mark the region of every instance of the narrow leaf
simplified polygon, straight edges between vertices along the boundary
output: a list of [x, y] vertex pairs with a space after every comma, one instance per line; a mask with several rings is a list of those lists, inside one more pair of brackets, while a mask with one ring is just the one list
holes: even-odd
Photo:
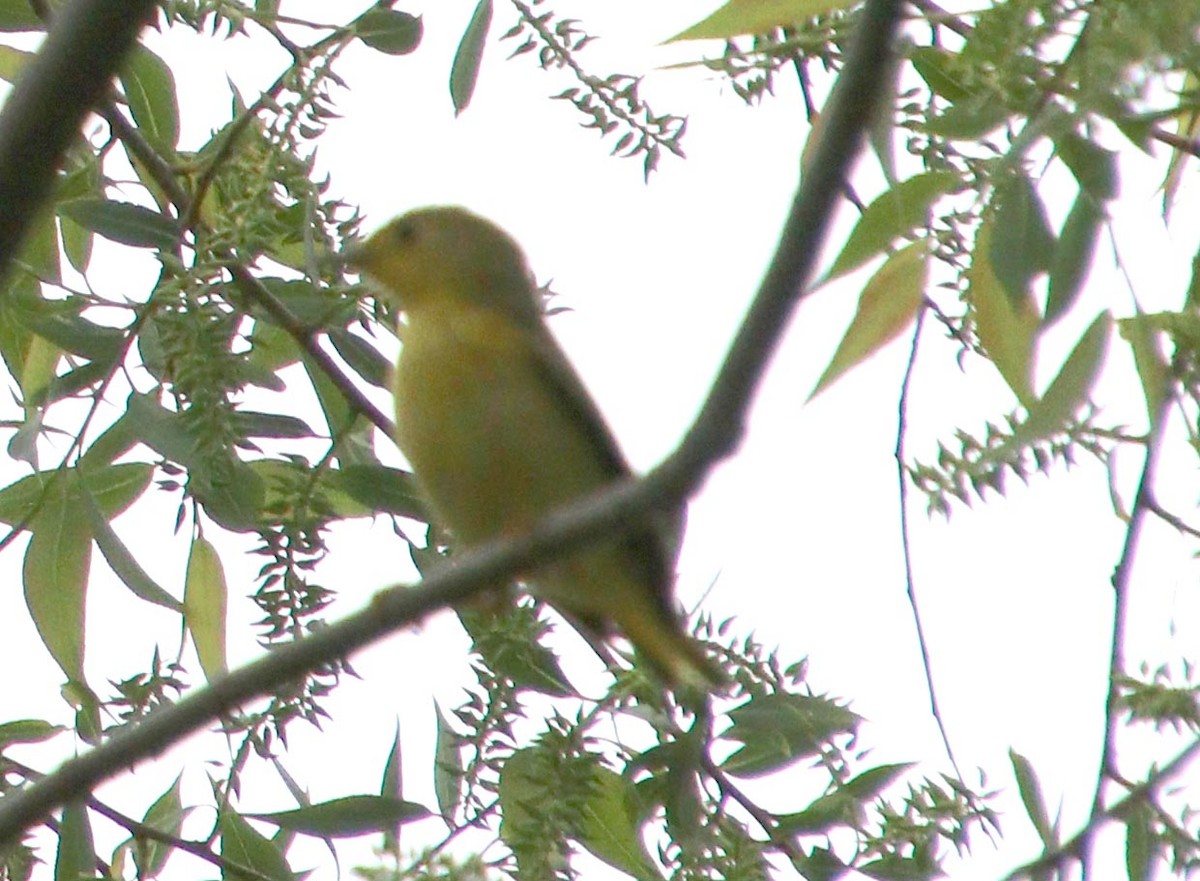
[[161, 151], [173, 152], [178, 143], [180, 123], [178, 101], [173, 73], [166, 63], [143, 45], [137, 45], [127, 58], [124, 71], [119, 77], [132, 115], [140, 133]]
[[777, 27], [794, 25], [814, 16], [821, 15], [840, 9], [846, 9], [855, 4], [858, 0], [730, 0], [710, 15], [671, 38], [667, 42], [708, 39], [726, 39], [743, 35], [764, 33]]
[[226, 805], [218, 820], [217, 831], [221, 846], [221, 855], [234, 862], [249, 867], [271, 881], [294, 881], [295, 877], [290, 868], [280, 847], [259, 833], [231, 808]]
[[86, 806], [81, 801], [72, 801], [64, 807], [58, 833], [58, 844], [55, 861], [54, 876], [55, 881], [78, 881], [82, 878], [95, 878], [95, 869], [97, 861], [91, 828]]
[[60, 215], [70, 218], [81, 226], [118, 243], [134, 247], [142, 247], [169, 250], [178, 242], [181, 232], [176, 221], [157, 211], [136, 204], [99, 198], [81, 198], [60, 203], [57, 209]]
[[479, 0], [456, 51], [452, 65], [449, 84], [450, 92], [456, 116], [466, 109], [472, 98], [493, 14], [493, 0]]
[[1030, 443], [1049, 436], [1063, 427], [1086, 401], [1104, 361], [1110, 334], [1111, 318], [1107, 310], [1096, 318], [1079, 340], [1056, 377], [1040, 400], [1030, 406], [1028, 417], [1020, 428], [1017, 439], [1022, 443]]
[[831, 360], [808, 399], [812, 399], [845, 373], [884, 347], [912, 323], [923, 300], [926, 280], [926, 244], [921, 241], [912, 244], [888, 259], [863, 289], [856, 313]]
[[450, 829], [454, 829], [461, 793], [463, 768], [460, 739], [446, 719], [439, 705], [435, 703], [436, 735], [434, 778], [435, 794], [441, 815]]
[[1043, 322], [1047, 327], [1066, 314], [1075, 303], [1091, 268], [1094, 253], [1104, 219], [1104, 214], [1091, 194], [1081, 188], [1064, 224], [1050, 269], [1046, 310]]
[[96, 544], [107, 562], [114, 572], [136, 597], [178, 612], [183, 612], [183, 605], [148, 575], [117, 535], [89, 492], [82, 487], [79, 496]]
[[191, 635], [205, 676], [210, 682], [227, 672], [226, 643], [226, 623], [227, 587], [222, 565], [214, 547], [204, 537], [197, 537], [192, 544], [187, 567], [184, 601], [184, 617], [186, 626]]
[[1023, 756], [1010, 749], [1009, 754], [1018, 786], [1018, 790], [1025, 810], [1043, 843], [1048, 848], [1054, 848], [1057, 843], [1055, 834], [1049, 821], [1039, 781], [1031, 763]]
[[1027, 297], [1014, 302], [998, 279], [992, 266], [990, 241], [995, 219], [984, 219], [979, 229], [967, 275], [968, 284], [967, 299], [972, 309], [980, 344], [1022, 404], [1034, 401], [1031, 381], [1035, 357], [1035, 346], [1039, 320], [1031, 298]]
[[1023, 171], [1018, 169], [996, 186], [994, 222], [988, 255], [993, 270], [1014, 304], [1021, 303], [1028, 294], [1033, 277], [1049, 270], [1056, 245], [1054, 234], [1049, 225], [1046, 209], [1036, 189]]
[[358, 795], [343, 797], [293, 810], [273, 813], [253, 813], [245, 816], [273, 824], [285, 829], [321, 837], [340, 838], [352, 837], [384, 831], [397, 825], [430, 816], [430, 812], [422, 805], [394, 798], [370, 795]]

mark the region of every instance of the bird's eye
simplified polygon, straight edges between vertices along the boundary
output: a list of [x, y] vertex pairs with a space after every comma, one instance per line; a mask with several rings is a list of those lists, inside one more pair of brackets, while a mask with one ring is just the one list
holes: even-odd
[[410, 244], [416, 241], [418, 237], [416, 224], [409, 222], [401, 222], [394, 225], [392, 232], [394, 240], [398, 244]]

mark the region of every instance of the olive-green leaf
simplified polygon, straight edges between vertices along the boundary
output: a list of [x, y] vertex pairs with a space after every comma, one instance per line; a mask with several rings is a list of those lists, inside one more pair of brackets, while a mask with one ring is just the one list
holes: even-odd
[[180, 237], [180, 228], [175, 220], [159, 212], [140, 205], [101, 198], [82, 198], [62, 202], [57, 207], [59, 214], [69, 218], [81, 226], [115, 242], [133, 247], [143, 247], [164, 250], [172, 249]]
[[[144, 491], [152, 476], [152, 466], [142, 463], [128, 463], [92, 470], [83, 475], [84, 484], [106, 516], [110, 519], [123, 511]], [[63, 472], [45, 471], [27, 476], [0, 490], [0, 522], [15, 525], [32, 515], [44, 493], [59, 494], [70, 492], [76, 471], [68, 470]]]
[[392, 362], [367, 341], [341, 328], [335, 328], [329, 332], [329, 339], [335, 350], [355, 372], [372, 385], [381, 388], [390, 388], [391, 377], [393, 368]]
[[74, 473], [59, 480], [51, 489], [41, 509], [30, 523], [32, 535], [24, 557], [23, 580], [26, 603], [41, 639], [54, 659], [70, 680], [83, 681], [83, 666], [85, 646], [85, 609], [92, 540], [85, 518], [79, 516], [69, 484]]
[[1162, 413], [1162, 405], [1167, 393], [1170, 374], [1170, 367], [1167, 359], [1163, 354], [1160, 342], [1163, 336], [1162, 329], [1152, 316], [1139, 313], [1135, 316], [1119, 320], [1119, 328], [1121, 335], [1130, 345], [1146, 402], [1148, 415], [1148, 423], [1154, 431]]
[[592, 769], [592, 780], [585, 800], [579, 805], [580, 825], [576, 833], [580, 844], [600, 860], [642, 881], [661, 881], [661, 876], [647, 851], [641, 836], [641, 824], [636, 809], [636, 797], [633, 785], [629, 780], [606, 768], [598, 766]]
[[428, 514], [413, 476], [410, 472], [383, 465], [349, 465], [337, 470], [328, 472], [322, 480], [322, 484], [345, 494], [363, 506], [366, 512], [392, 514], [426, 520]]
[[215, 548], [204, 537], [196, 537], [193, 541], [188, 560], [184, 599], [184, 616], [185, 624], [192, 637], [205, 676], [210, 682], [227, 672], [226, 636], [227, 587], [222, 565]]
[[1131, 881], [1149, 881], [1153, 876], [1152, 871], [1155, 860], [1156, 844], [1156, 837], [1153, 829], [1154, 817], [1152, 809], [1139, 800], [1120, 815], [1126, 826], [1126, 840], [1125, 857], [1127, 878]]
[[896, 239], [906, 235], [925, 223], [930, 207], [938, 197], [956, 188], [960, 181], [959, 175], [951, 172], [931, 172], [918, 175], [894, 186], [874, 200], [863, 212], [822, 284], [853, 271], [887, 249]]
[[994, 200], [994, 222], [988, 256], [995, 274], [1014, 303], [1021, 303], [1029, 292], [1032, 279], [1037, 275], [1049, 270], [1055, 250], [1056, 240], [1048, 221], [1046, 209], [1036, 189], [1022, 170], [1016, 169], [996, 185]]
[[[177, 838], [180, 834], [186, 811], [182, 805], [181, 776], [177, 776], [172, 784], [147, 810], [142, 821], [144, 825]], [[135, 860], [139, 870], [139, 877], [156, 878], [175, 849], [171, 844], [148, 837], [139, 836], [133, 839]]]
[[1071, 171], [1079, 185], [1098, 201], [1103, 202], [1116, 197], [1119, 189], [1119, 175], [1116, 154], [1073, 132], [1068, 132], [1055, 139], [1057, 155]]
[[178, 143], [180, 123], [178, 101], [173, 73], [166, 63], [143, 45], [137, 45], [126, 61], [125, 68], [119, 77], [131, 113], [140, 133], [154, 146], [161, 151], [173, 152]]
[[428, 817], [432, 813], [422, 805], [390, 797], [371, 795], [356, 795], [343, 797], [293, 810], [271, 813], [248, 813], [244, 816], [273, 824], [288, 830], [321, 837], [344, 838], [385, 831], [399, 824]]
[[226, 804], [218, 819], [217, 832], [221, 844], [220, 851], [223, 857], [253, 870], [272, 881], [295, 881], [296, 876], [292, 872], [280, 847], [259, 833]]
[[923, 301], [926, 279], [926, 244], [919, 240], [889, 258], [863, 289], [855, 316], [809, 398], [811, 400], [845, 373], [884, 347], [912, 323]]
[[1021, 403], [1033, 402], [1032, 382], [1036, 337], [1040, 321], [1030, 296], [1015, 302], [998, 279], [991, 263], [992, 248], [990, 244], [995, 218], [985, 218], [978, 231], [967, 275], [967, 299], [972, 311], [980, 343]]
[[475, 88], [482, 57], [493, 15], [493, 0], [479, 0], [455, 53], [450, 73], [449, 88], [456, 116], [466, 109], [470, 102]]
[[1043, 324], [1049, 326], [1068, 312], [1077, 300], [1091, 267], [1096, 246], [1105, 216], [1094, 197], [1081, 188], [1063, 226], [1050, 268], [1047, 301]]
[[933, 46], [920, 46], [912, 49], [909, 58], [915, 70], [934, 93], [952, 103], [957, 102], [967, 97], [969, 93], [952, 71], [952, 66], [958, 56], [942, 48]]
[[776, 694], [750, 699], [729, 713], [732, 724], [721, 736], [725, 739], [739, 742], [743, 745], [724, 761], [723, 767], [728, 773], [741, 777], [759, 777], [792, 764], [801, 759], [818, 753], [825, 742], [836, 735], [853, 733], [862, 719], [858, 715], [824, 697], [792, 694]]
[[730, 0], [707, 17], [670, 38], [667, 42], [709, 39], [726, 39], [743, 35], [764, 33], [777, 27], [793, 25], [814, 16], [821, 15], [853, 6], [859, 0]]
[[1103, 364], [1110, 334], [1111, 316], [1106, 310], [1096, 318], [1078, 341], [1057, 375], [1043, 396], [1029, 407], [1028, 417], [1020, 427], [1017, 439], [1023, 443], [1030, 443], [1046, 437], [1063, 428], [1085, 402]]
[[63, 726], [52, 724], [44, 720], [36, 719], [25, 719], [12, 721], [0, 724], [0, 749], [10, 744], [17, 743], [32, 743], [43, 742], [68, 729]]
[[462, 746], [459, 737], [446, 719], [439, 705], [435, 701], [436, 736], [434, 778], [435, 794], [441, 815], [449, 827], [453, 830], [461, 794], [463, 768], [462, 763]]
[[29, 0], [0, 0], [0, 32], [13, 32], [45, 30], [47, 26], [36, 13]]
[[132, 593], [142, 599], [177, 612], [182, 612], [183, 605], [148, 575], [117, 535], [92, 496], [83, 486], [79, 493], [83, 511], [86, 515], [95, 542], [110, 567]]
[[1027, 758], [1010, 749], [1009, 754], [1018, 786], [1018, 791], [1027, 814], [1046, 848], [1054, 848], [1057, 844], [1057, 836], [1050, 822], [1038, 778], [1032, 765]]
[[353, 25], [355, 35], [365, 44], [378, 51], [392, 55], [403, 55], [411, 53], [419, 46], [423, 33], [423, 25], [421, 17], [395, 10], [374, 7], [357, 19]]
[[90, 823], [86, 806], [82, 801], [73, 801], [64, 806], [58, 832], [58, 844], [55, 861], [54, 876], [55, 881], [77, 881], [81, 878], [95, 877], [95, 870], [97, 861]]
[[[0, 46], [0, 78], [10, 84], [14, 82], [25, 66], [35, 54], [8, 46]], [[5, 30], [0, 26], [0, 31]]]

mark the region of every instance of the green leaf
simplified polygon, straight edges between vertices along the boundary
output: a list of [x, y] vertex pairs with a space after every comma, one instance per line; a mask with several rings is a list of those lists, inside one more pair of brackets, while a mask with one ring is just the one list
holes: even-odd
[[1116, 154], [1073, 132], [1069, 132], [1054, 139], [1058, 157], [1068, 166], [1081, 188], [1090, 194], [1097, 202], [1103, 202], [1116, 198], [1119, 188], [1119, 173]]
[[450, 74], [449, 88], [456, 116], [466, 109], [471, 100], [476, 84], [483, 53], [493, 14], [493, 0], [479, 0], [455, 53]]
[[395, 798], [371, 795], [356, 795], [343, 797], [293, 810], [271, 813], [247, 813], [247, 817], [264, 821], [292, 831], [321, 837], [344, 838], [385, 831], [397, 825], [430, 816], [430, 812], [422, 805]]
[[704, 19], [672, 37], [667, 42], [708, 39], [726, 39], [743, 35], [764, 33], [778, 27], [794, 25], [812, 17], [852, 7], [858, 0], [729, 0], [725, 4]]
[[[181, 776], [177, 776], [169, 788], [152, 804], [143, 817], [142, 824], [159, 831], [178, 838], [186, 812], [182, 805], [181, 788]], [[139, 870], [138, 877], [147, 878], [156, 878], [175, 849], [171, 844], [147, 837], [139, 836], [133, 839], [135, 860]]]
[[113, 571], [133, 594], [146, 601], [179, 612], [183, 611], [183, 605], [148, 575], [117, 535], [86, 488], [81, 488], [79, 495], [96, 545]]
[[55, 861], [54, 876], [55, 881], [78, 881], [82, 878], [94, 878], [97, 860], [87, 808], [82, 801], [73, 801], [64, 806], [58, 832], [58, 844]]
[[273, 438], [311, 438], [315, 436], [314, 432], [304, 420], [291, 415], [242, 410], [237, 410], [234, 415], [234, 423], [239, 433], [246, 437]]
[[123, 347], [126, 334], [122, 329], [98, 325], [83, 317], [74, 309], [57, 308], [47, 302], [49, 308], [28, 317], [26, 324], [38, 334], [53, 342], [63, 349], [91, 360], [110, 362], [115, 359]]
[[1121, 335], [1130, 345], [1146, 402], [1149, 425], [1153, 431], [1156, 427], [1162, 413], [1162, 405], [1168, 390], [1170, 378], [1170, 366], [1162, 351], [1160, 341], [1163, 336], [1162, 329], [1153, 316], [1148, 316], [1139, 312], [1136, 316], [1119, 320], [1119, 328]]
[[931, 205], [942, 195], [955, 189], [960, 183], [960, 176], [951, 172], [928, 172], [899, 183], [875, 199], [863, 212], [822, 284], [856, 269], [887, 249], [894, 241], [926, 223]]
[[80, 458], [77, 467], [81, 473], [90, 473], [103, 468], [130, 450], [137, 442], [137, 436], [131, 420], [127, 413], [121, 416], [95, 439]]
[[1047, 437], [1063, 428], [1085, 402], [1104, 362], [1110, 334], [1111, 315], [1106, 311], [1098, 316], [1080, 338], [1058, 374], [1041, 399], [1029, 406], [1028, 416], [1014, 437], [1014, 442], [1025, 444]]
[[337, 470], [331, 471], [323, 478], [322, 484], [345, 494], [363, 506], [368, 512], [399, 515], [427, 522], [428, 514], [413, 476], [410, 472], [382, 465], [349, 465]]
[[357, 374], [374, 386], [385, 389], [390, 389], [393, 363], [367, 341], [341, 328], [334, 328], [328, 333], [329, 339], [335, 350]]
[[124, 72], [119, 77], [131, 113], [140, 133], [158, 150], [172, 154], [178, 143], [180, 125], [178, 101], [173, 73], [166, 63], [143, 45], [137, 45], [126, 60]]
[[272, 881], [295, 881], [295, 876], [291, 871], [279, 846], [260, 834], [239, 815], [226, 805], [218, 818], [217, 831], [221, 845], [220, 852], [223, 857], [253, 870]]
[[1033, 403], [1032, 382], [1036, 337], [1040, 321], [1030, 296], [1014, 302], [996, 276], [989, 257], [994, 250], [990, 243], [996, 218], [985, 218], [978, 231], [970, 267], [967, 271], [967, 300], [971, 307], [980, 344], [1021, 403]]
[[9, 721], [0, 725], [0, 749], [14, 743], [34, 743], [43, 742], [68, 729], [63, 726], [52, 724], [44, 720], [34, 719]]
[[227, 672], [226, 641], [226, 612], [228, 591], [221, 561], [214, 547], [204, 537], [197, 537], [193, 540], [187, 566], [183, 608], [185, 624], [190, 633], [207, 680], [211, 682]]
[[579, 806], [580, 824], [577, 834], [579, 843], [596, 857], [613, 867], [642, 881], [661, 881], [661, 876], [649, 854], [641, 837], [641, 826], [636, 809], [636, 797], [633, 785], [629, 780], [604, 767], [596, 766], [585, 801]]
[[85, 640], [85, 608], [92, 539], [84, 518], [79, 517], [73, 493], [69, 489], [75, 473], [70, 472], [57, 481], [51, 489], [41, 509], [29, 524], [32, 534], [24, 556], [23, 579], [25, 600], [41, 639], [54, 659], [70, 680], [82, 682]]
[[1051, 849], [1057, 846], [1057, 835], [1050, 823], [1037, 775], [1028, 759], [1010, 749], [1009, 754], [1018, 786], [1018, 790], [1027, 814], [1046, 848]]
[[46, 25], [36, 13], [29, 0], [0, 0], [0, 32], [42, 31], [46, 29]]
[[809, 397], [810, 401], [845, 373], [877, 352], [904, 331], [913, 321], [923, 301], [926, 281], [926, 243], [919, 240], [889, 258], [863, 289], [855, 315], [832, 358]]
[[1138, 801], [1120, 816], [1126, 826], [1126, 843], [1125, 854], [1126, 870], [1129, 881], [1149, 881], [1153, 876], [1152, 872], [1156, 848], [1153, 828], [1154, 816], [1152, 811], [1145, 803]]
[[958, 77], [953, 71], [954, 64], [959, 60], [959, 56], [942, 48], [933, 46], [919, 46], [911, 50], [909, 58], [915, 70], [935, 94], [954, 104], [968, 97], [970, 93], [960, 82]]
[[1057, 241], [1048, 223], [1046, 210], [1037, 191], [1022, 170], [1015, 169], [1001, 181], [997, 182], [993, 202], [995, 206], [993, 230], [988, 256], [995, 273], [1014, 304], [1022, 302], [1029, 292], [1033, 277], [1050, 269]]
[[[399, 800], [403, 793], [402, 750], [399, 718], [397, 720], [393, 741], [388, 753], [381, 782], [380, 793], [381, 797]], [[398, 823], [382, 830], [384, 840], [383, 849], [394, 853], [399, 851], [400, 824]]]
[[729, 713], [732, 724], [720, 737], [739, 742], [743, 745], [724, 761], [723, 768], [730, 774], [741, 777], [759, 777], [788, 766], [805, 757], [818, 754], [823, 744], [836, 735], [853, 733], [862, 719], [856, 714], [824, 697], [788, 694], [776, 694], [751, 699]]
[[1009, 110], [999, 96], [989, 91], [971, 95], [954, 104], [941, 114], [931, 119], [927, 126], [930, 133], [951, 140], [979, 140], [1003, 125], [1009, 117]]
[[[141, 463], [128, 463], [95, 470], [83, 475], [84, 484], [104, 513], [110, 519], [123, 511], [144, 491], [152, 475], [152, 466]], [[76, 472], [70, 468], [62, 472], [44, 471], [29, 475], [0, 490], [0, 522], [15, 525], [31, 516], [49, 486], [49, 498], [71, 492]]]
[[440, 706], [435, 701], [436, 739], [434, 775], [435, 794], [441, 815], [451, 829], [455, 828], [454, 822], [460, 802], [463, 772], [461, 740], [445, 718]]
[[355, 35], [367, 45], [383, 53], [393, 55], [405, 55], [414, 51], [420, 43], [423, 33], [423, 25], [421, 17], [395, 10], [373, 7], [357, 19], [353, 24]]
[[1047, 327], [1066, 314], [1075, 303], [1090, 270], [1096, 246], [1105, 216], [1092, 195], [1081, 188], [1064, 224], [1050, 269], [1047, 303], [1043, 322]]
[[157, 211], [136, 204], [99, 198], [81, 198], [60, 203], [57, 207], [59, 215], [69, 218], [81, 226], [120, 244], [164, 250], [171, 250], [180, 239], [181, 231], [176, 221]]

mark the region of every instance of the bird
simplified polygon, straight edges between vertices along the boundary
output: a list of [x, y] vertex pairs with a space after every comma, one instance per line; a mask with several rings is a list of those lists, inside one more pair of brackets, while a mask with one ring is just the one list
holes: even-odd
[[[520, 245], [498, 225], [460, 206], [435, 206], [416, 209], [397, 217], [346, 252], [346, 263], [363, 275], [375, 294], [404, 316], [401, 347], [393, 375], [396, 442], [437, 520], [463, 548], [525, 533], [557, 509], [629, 477], [633, 473], [598, 408], [544, 320], [541, 294]], [[685, 632], [672, 595], [677, 545], [661, 515], [635, 517], [615, 533], [520, 575], [529, 590], [590, 635], [604, 640], [620, 632], [665, 686], [706, 693], [724, 679], [697, 641]]]

